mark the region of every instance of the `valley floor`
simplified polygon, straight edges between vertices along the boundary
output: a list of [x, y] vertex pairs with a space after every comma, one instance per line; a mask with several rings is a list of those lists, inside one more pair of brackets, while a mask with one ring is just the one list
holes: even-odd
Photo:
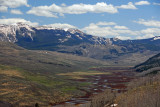
[[[54, 80], [49, 80], [44, 76], [36, 74], [37, 75], [33, 74], [27, 73], [21, 69], [8, 66], [5, 66], [1, 65], [0, 75], [2, 78], [0, 82], [1, 82], [0, 97], [1, 95], [0, 100], [3, 101], [8, 102], [16, 106], [33, 105], [37, 103], [41, 106], [48, 106], [45, 104], [52, 105], [58, 105], [55, 107], [57, 107], [68, 104], [77, 105], [85, 104], [91, 100], [90, 98], [94, 96], [92, 95], [97, 95], [98, 93], [103, 92], [107, 89], [109, 89], [112, 91], [125, 92], [126, 90], [126, 84], [131, 80], [134, 78], [134, 74], [133, 69], [132, 69], [128, 67], [93, 67], [89, 69], [86, 71], [77, 72], [59, 73], [56, 74], [60, 79], [56, 81], [53, 79]], [[66, 101], [64, 102], [61, 101]]]
[[[127, 91], [127, 85], [131, 80], [135, 78], [134, 76], [135, 74], [134, 69], [133, 69], [130, 67], [117, 67], [113, 66], [115, 67], [102, 67], [90, 68], [90, 70], [97, 71], [100, 73], [94, 73], [93, 75], [93, 72], [85, 72], [85, 74], [87, 73], [90, 75], [85, 75], [83, 74], [79, 76], [82, 78], [75, 78], [71, 80], [75, 81], [79, 81], [83, 83], [87, 83], [86, 82], [90, 84], [85, 88], [83, 89], [82, 87], [80, 90], [85, 92], [86, 93], [84, 96], [73, 98], [67, 101], [63, 102], [59, 104], [54, 105], [53, 107], [78, 107], [89, 107], [91, 103], [92, 97], [93, 99], [95, 95], [96, 96], [101, 93], [103, 93], [106, 91], [110, 91], [110, 93], [113, 93], [115, 91], [118, 93], [122, 93]], [[71, 76], [77, 76], [78, 74], [82, 74], [79, 72], [75, 72], [71, 73], [67, 73], [62, 75]]]

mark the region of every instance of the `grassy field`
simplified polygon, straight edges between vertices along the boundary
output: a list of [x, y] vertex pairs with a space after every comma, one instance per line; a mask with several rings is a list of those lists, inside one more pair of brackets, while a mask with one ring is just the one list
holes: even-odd
[[75, 72], [61, 73], [60, 73], [56, 75], [66, 76], [72, 79], [88, 79], [86, 78], [85, 77], [85, 76], [89, 76], [98, 75], [102, 75], [104, 74], [107, 75], [111, 73], [107, 72], [102, 72], [96, 71], [92, 71], [78, 72], [79, 71]]
[[0, 90], [0, 101], [10, 102], [16, 106], [21, 106], [32, 105], [32, 106], [36, 103], [38, 103], [43, 106], [45, 106], [49, 105], [49, 103], [54, 104], [55, 103], [62, 102], [68, 100], [72, 97], [77, 96], [83, 95], [86, 94], [78, 89], [81, 88], [85, 88], [90, 83], [84, 82], [72, 81], [67, 79], [68, 77], [61, 76], [57, 76], [53, 77], [47, 76], [40, 74], [37, 73], [37, 74], [29, 72], [26, 71], [15, 67], [0, 65], [0, 78], [1, 76], [0, 85], [1, 89]]

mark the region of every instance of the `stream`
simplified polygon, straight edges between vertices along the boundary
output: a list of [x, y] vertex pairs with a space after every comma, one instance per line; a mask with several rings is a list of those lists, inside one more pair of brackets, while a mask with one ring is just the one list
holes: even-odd
[[[94, 70], [104, 72], [111, 72], [111, 74], [107, 75], [102, 75], [88, 76], [87, 82], [91, 82], [93, 85], [92, 87], [88, 87], [89, 92], [81, 89], [81, 91], [85, 91], [86, 93], [86, 95], [79, 98], [72, 98], [71, 100], [64, 102], [61, 103], [57, 105], [53, 106], [54, 107], [87, 107], [90, 103], [90, 97], [97, 94], [102, 92], [106, 89], [111, 89], [112, 91], [115, 90], [119, 93], [127, 91], [127, 88], [126, 83], [130, 82], [133, 78], [134, 80], [134, 74], [133, 69], [129, 68], [119, 67], [111, 67], [107, 68], [103, 67], [104, 68], [92, 68], [92, 70]], [[92, 78], [91, 80], [88, 78]], [[82, 81], [81, 79], [80, 81]]]

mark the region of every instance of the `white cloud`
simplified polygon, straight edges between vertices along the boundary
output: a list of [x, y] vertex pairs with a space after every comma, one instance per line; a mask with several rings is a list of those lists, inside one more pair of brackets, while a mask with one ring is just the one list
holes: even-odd
[[160, 28], [148, 28], [146, 29], [140, 30], [139, 32], [141, 36], [137, 36], [136, 39], [142, 39], [151, 38], [159, 35], [160, 33]]
[[8, 11], [8, 7], [4, 6], [0, 6], [0, 12], [7, 12]]
[[133, 21], [136, 23], [141, 24], [146, 26], [159, 27], [160, 27], [160, 21], [153, 20], [149, 20], [139, 19], [139, 21]]
[[0, 12], [7, 12], [8, 10], [8, 8], [16, 8], [21, 6], [25, 6], [29, 7], [28, 3], [27, 5], [27, 0], [0, 0]]
[[131, 39], [131, 37], [125, 36], [116, 36], [116, 38], [123, 40], [127, 40]]
[[95, 25], [97, 24], [91, 23], [90, 25], [83, 28], [82, 30], [87, 33], [95, 36], [107, 37], [108, 36], [114, 36], [112, 35], [116, 36], [119, 34], [115, 32], [114, 32], [112, 28], [110, 27], [102, 27]]
[[[155, 36], [160, 35], [160, 28], [148, 28], [140, 30], [134, 31], [136, 30], [131, 30], [125, 26], [120, 26], [115, 23], [115, 26], [107, 25], [101, 26], [101, 24], [97, 24], [101, 22], [99, 22], [97, 23], [92, 23], [85, 27], [81, 29], [83, 31], [87, 33], [95, 36], [106, 37], [114, 37], [124, 40], [129, 39], [133, 39], [133, 38], [137, 39], [141, 39], [150, 38]], [[105, 23], [110, 23], [108, 22], [102, 22]]]
[[133, 3], [131, 2], [130, 2], [126, 5], [117, 6], [117, 8], [124, 9], [137, 9]]
[[[116, 7], [115, 7], [111, 4], [109, 4], [109, 5], [103, 2], [99, 2], [101, 3], [96, 3], [95, 5], [87, 4], [74, 4], [70, 6], [67, 6], [63, 4], [59, 6], [55, 4], [53, 4], [49, 6], [42, 6], [34, 7], [26, 13], [31, 14], [33, 14], [39, 16], [54, 17], [58, 17], [57, 14], [57, 13], [61, 15], [62, 14], [79, 14], [90, 13], [88, 12], [93, 13], [117, 13], [118, 11]], [[48, 14], [45, 14], [46, 13]]]
[[51, 12], [48, 8], [47, 6], [41, 6], [37, 7], [34, 7], [26, 13], [29, 14], [33, 14], [37, 16], [42, 16], [49, 17], [53, 17], [57, 18], [57, 15], [56, 14]]
[[102, 23], [102, 22], [99, 22], [97, 23], [92, 23], [85, 27], [81, 29], [83, 31], [87, 33], [88, 34], [90, 34], [95, 36], [106, 37], [115, 37], [123, 40], [130, 39], [141, 39], [150, 38], [155, 36], [160, 35], [160, 28], [148, 28], [140, 30], [130, 30], [128, 27], [124, 26], [120, 26], [113, 22], [115, 25], [113, 26], [109, 24], [108, 25], [107, 23], [111, 23], [109, 22], [103, 22], [104, 23], [106, 23], [106, 24], [106, 25], [104, 24], [103, 27], [101, 23]]
[[140, 31], [142, 32], [140, 33], [147, 34], [160, 34], [160, 28], [148, 28]]
[[120, 36], [121, 34], [126, 35], [135, 35], [135, 36], [139, 34], [139, 32], [138, 31], [134, 31], [127, 29], [119, 29], [121, 30], [115, 29], [114, 32], [117, 32]]
[[159, 5], [160, 7], [160, 3], [155, 3], [154, 1], [153, 5]]
[[67, 29], [72, 28], [76, 28], [78, 27], [65, 23], [53, 23], [55, 24], [43, 25], [46, 26], [54, 28], [58, 28]]
[[16, 18], [9, 18], [7, 19], [0, 19], [0, 24], [5, 24], [9, 25], [14, 24], [20, 22], [33, 26], [37, 26], [39, 24], [37, 22], [33, 22], [25, 20], [26, 19]]
[[112, 25], [116, 25], [116, 23], [114, 22], [99, 22], [95, 24], [101, 26]]
[[1, 6], [5, 6], [10, 8], [14, 8], [22, 6], [26, 6], [29, 7], [28, 3], [27, 5], [27, 0], [0, 0], [0, 4]]
[[143, 36], [137, 36], [136, 39], [145, 39], [155, 37], [153, 34], [147, 34]]
[[20, 10], [14, 9], [12, 9], [11, 12], [13, 14], [23, 14]]
[[114, 26], [115, 29], [129, 29], [125, 26]]
[[138, 1], [140, 2], [136, 2], [135, 5], [149, 5], [151, 4], [147, 1]]
[[[97, 23], [92, 23], [85, 27], [81, 29], [83, 31], [89, 34], [91, 34], [97, 36], [105, 37], [110, 36], [115, 36], [113, 37], [118, 36], [122, 35], [120, 34], [127, 35], [138, 35], [139, 32], [135, 31], [132, 31], [127, 28], [127, 27], [123, 26], [119, 26], [117, 25], [116, 24], [116, 23], [113, 22], [111, 23], [113, 24], [107, 24], [110, 23], [112, 22], [106, 22], [101, 23], [103, 22], [99, 22]], [[104, 25], [102, 27], [101, 25], [104, 23]], [[113, 25], [117, 26], [110, 26], [112, 25]], [[105, 24], [106, 23], [106, 26]]]

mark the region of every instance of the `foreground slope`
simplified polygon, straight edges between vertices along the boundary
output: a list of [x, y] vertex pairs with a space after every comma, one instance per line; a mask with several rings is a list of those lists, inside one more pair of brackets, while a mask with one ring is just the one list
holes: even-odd
[[140, 73], [137, 74], [138, 78], [129, 83], [128, 87], [128, 91], [123, 94], [119, 95], [115, 100], [115, 104], [116, 102], [118, 105], [118, 107], [153, 107], [159, 107], [160, 105], [160, 73], [159, 75], [160, 67], [160, 54], [156, 54], [158, 55], [153, 56], [143, 63], [139, 64], [140, 65], [135, 66], [136, 70]]
[[143, 63], [140, 64], [134, 67], [139, 72], [135, 72], [134, 71], [135, 75], [134, 79], [127, 84], [127, 88], [126, 92], [122, 93], [118, 93], [117, 90], [116, 90], [111, 93], [110, 93], [107, 91], [103, 93], [98, 95], [94, 98], [92, 103], [96, 105], [96, 106], [93, 105], [93, 107], [108, 107], [112, 106], [121, 107], [159, 107], [160, 105], [160, 72], [159, 74], [160, 68], [160, 54], [156, 54], [158, 55], [153, 56]]
[[116, 107], [159, 107], [160, 105], [160, 74], [156, 74], [158, 75], [147, 76], [139, 78], [131, 82], [128, 87], [128, 91], [116, 97], [114, 104], [115, 103], [119, 105]]

